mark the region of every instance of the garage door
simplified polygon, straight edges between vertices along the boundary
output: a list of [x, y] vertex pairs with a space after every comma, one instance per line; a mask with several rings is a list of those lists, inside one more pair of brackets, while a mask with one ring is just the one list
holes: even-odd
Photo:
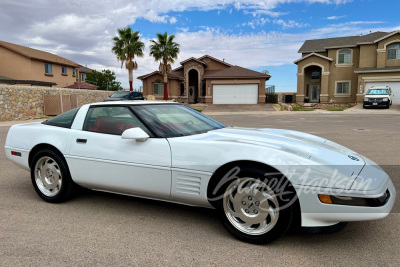
[[213, 104], [258, 104], [258, 84], [241, 84], [239, 85], [213, 85]]
[[388, 86], [392, 89], [392, 93], [394, 94], [393, 104], [400, 104], [400, 82], [370, 82], [366, 83], [366, 90], [370, 89], [373, 86]]

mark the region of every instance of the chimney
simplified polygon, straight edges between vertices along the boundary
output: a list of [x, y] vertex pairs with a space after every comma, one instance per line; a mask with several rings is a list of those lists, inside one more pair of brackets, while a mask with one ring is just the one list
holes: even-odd
[[224, 57], [223, 59], [223, 63], [225, 61]]

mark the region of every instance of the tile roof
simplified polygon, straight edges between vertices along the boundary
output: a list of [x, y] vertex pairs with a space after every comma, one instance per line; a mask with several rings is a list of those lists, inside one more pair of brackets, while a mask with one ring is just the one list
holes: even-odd
[[[220, 70], [208, 70], [206, 69], [204, 73], [203, 78], [263, 78], [268, 79], [272, 76], [238, 66], [234, 66], [230, 64], [212, 57], [208, 55], [205, 55], [197, 59], [193, 57], [181, 62], [181, 64], [187, 62], [191, 60], [199, 61], [207, 57], [211, 59], [215, 60], [228, 66], [226, 69]], [[176, 79], [183, 80], [184, 78], [183, 70], [183, 66], [177, 68], [172, 70], [167, 76], [171, 79]], [[138, 79], [142, 80], [155, 74], [162, 74], [158, 71], [154, 71], [154, 72], [144, 75], [138, 77]], [[206, 64], [204, 63], [201, 61], [201, 63]]]
[[[168, 72], [168, 77], [171, 79], [183, 79], [184, 75], [183, 76], [183, 71], [176, 71], [172, 70], [169, 74]], [[164, 75], [159, 71], [154, 71], [154, 72], [137, 77], [137, 79], [138, 79], [142, 80], [155, 74], [157, 74]]]
[[204, 76], [202, 77], [207, 78], [264, 78], [268, 79], [272, 76], [255, 71], [238, 66], [233, 66], [226, 69], [217, 71], [205, 71]]
[[366, 43], [372, 43], [377, 40], [390, 34], [386, 32], [375, 32], [367, 35], [354, 36], [346, 37], [328, 38], [324, 39], [306, 40], [298, 52], [300, 53], [319, 52], [324, 52], [327, 48], [340, 47], [354, 47], [359, 44]]
[[79, 68], [79, 72], [84, 73], [90, 73], [94, 70], [83, 66]]
[[75, 82], [75, 83], [66, 87], [67, 88], [78, 89], [82, 89], [97, 90], [99, 87], [86, 82]]
[[54, 54], [35, 49], [23, 46], [10, 43], [4, 41], [0, 41], [0, 46], [15, 52], [28, 58], [46, 62], [75, 67], [80, 66], [80, 65], [74, 62], [62, 57], [58, 56]]
[[207, 55], [205, 55], [197, 59], [202, 61], [205, 57], [206, 58], [207, 57], [211, 59], [226, 65], [229, 66], [234, 66], [224, 61], [222, 61], [218, 59], [206, 54]]
[[295, 64], [296, 64], [301, 61], [307, 58], [312, 56], [316, 56], [324, 59], [329, 61], [333, 61], [333, 59], [328, 57], [323, 56], [317, 53], [316, 53], [313, 52], [309, 54], [293, 62]]
[[204, 64], [206, 66], [208, 65], [204, 62], [200, 60], [193, 57], [190, 58], [185, 60], [179, 63], [182, 65], [187, 62], [191, 61], [195, 61], [201, 64]]

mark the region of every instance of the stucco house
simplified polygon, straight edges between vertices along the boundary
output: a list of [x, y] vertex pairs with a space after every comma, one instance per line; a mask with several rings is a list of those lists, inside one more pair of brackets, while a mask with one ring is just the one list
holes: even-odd
[[[265, 74], [251, 70], [238, 66], [231, 65], [223, 60], [220, 60], [208, 55], [197, 58], [192, 57], [181, 62], [181, 66], [172, 70], [168, 75], [168, 93], [170, 99], [175, 99], [183, 103], [234, 104], [250, 104], [265, 103], [265, 82], [270, 79], [270, 75]], [[143, 81], [143, 96], [154, 95], [156, 99], [163, 99], [164, 88], [163, 83], [163, 77], [160, 71], [155, 71], [137, 78]]]
[[297, 94], [296, 99], [297, 103], [312, 102], [317, 103], [338, 102], [343, 103], [362, 102], [365, 91], [374, 86], [390, 86], [394, 94], [393, 104], [400, 104], [400, 31], [392, 32], [375, 32], [365, 35], [345, 37], [311, 40], [307, 40], [298, 51], [303, 57], [293, 62], [298, 65], [297, 78]]
[[6, 42], [0, 40], [0, 75], [7, 77], [11, 79], [20, 80], [40, 81], [54, 83], [58, 87], [66, 87], [73, 84], [78, 78], [80, 65], [72, 61], [54, 54], [35, 49]]

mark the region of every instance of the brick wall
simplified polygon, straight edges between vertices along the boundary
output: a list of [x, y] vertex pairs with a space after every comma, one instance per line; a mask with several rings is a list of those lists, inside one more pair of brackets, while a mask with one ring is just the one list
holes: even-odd
[[0, 121], [12, 120], [29, 117], [38, 117], [43, 116], [44, 95], [77, 95], [78, 107], [88, 103], [99, 102], [110, 95], [112, 92], [108, 91], [73, 89], [25, 86], [11, 85], [4, 85], [0, 84]]

